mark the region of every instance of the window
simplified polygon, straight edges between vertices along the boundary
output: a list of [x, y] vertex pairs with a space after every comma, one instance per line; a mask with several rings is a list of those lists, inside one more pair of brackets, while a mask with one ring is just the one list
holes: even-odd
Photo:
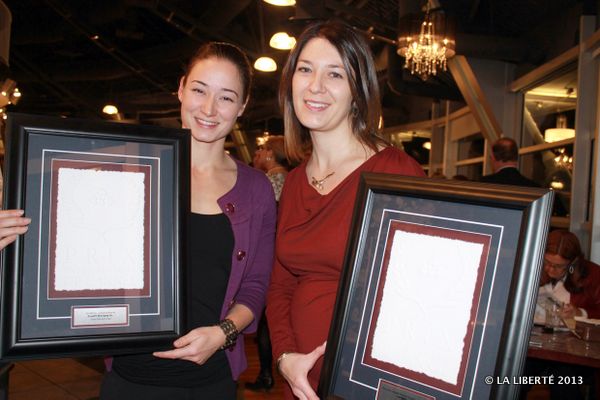
[[570, 208], [571, 186], [573, 167], [573, 146], [575, 134], [574, 126], [575, 122], [577, 94], [577, 70], [572, 70], [566, 73], [525, 91], [524, 99], [520, 162], [522, 173], [542, 186], [554, 189], [556, 194], [553, 215], [561, 217], [568, 217]]

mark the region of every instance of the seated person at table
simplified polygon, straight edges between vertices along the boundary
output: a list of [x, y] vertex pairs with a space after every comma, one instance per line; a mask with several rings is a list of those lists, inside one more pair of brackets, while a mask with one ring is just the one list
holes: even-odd
[[540, 281], [535, 321], [544, 323], [545, 315], [544, 306], [549, 298], [557, 303], [562, 304], [561, 317], [571, 319], [576, 316], [591, 318], [600, 318], [600, 266], [584, 258], [578, 238], [572, 233], [566, 230], [556, 230], [549, 233], [544, 259], [544, 263]]
[[[556, 230], [549, 233], [546, 247], [535, 314], [535, 322], [545, 324], [545, 307], [549, 300], [563, 306], [559, 312], [561, 319], [568, 320], [576, 316], [592, 318], [600, 318], [600, 266], [584, 259], [578, 238], [572, 233], [566, 230]], [[564, 363], [533, 358], [528, 358], [523, 376], [548, 376], [552, 375], [556, 378], [554, 385], [549, 385], [551, 400], [558, 399], [567, 399], [571, 400], [584, 399], [581, 385], [557, 385], [560, 376], [571, 376], [583, 378], [584, 383], [591, 381], [591, 371], [584, 367]], [[521, 391], [521, 399], [526, 399], [530, 386], [524, 385]]]

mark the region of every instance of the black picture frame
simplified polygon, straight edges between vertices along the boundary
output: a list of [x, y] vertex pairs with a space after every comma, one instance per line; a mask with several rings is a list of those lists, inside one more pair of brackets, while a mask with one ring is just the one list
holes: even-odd
[[372, 173], [363, 173], [358, 191], [350, 235], [331, 325], [318, 391], [322, 399], [441, 399], [474, 398], [510, 399], [518, 397], [519, 385], [505, 383], [521, 374], [526, 356], [554, 194], [551, 190]]
[[109, 122], [10, 113], [6, 122], [3, 205], [5, 209], [22, 209], [32, 221], [27, 232], [1, 252], [0, 358], [4, 360], [36, 359], [57, 357], [124, 354], [172, 348], [172, 342], [186, 331], [185, 242], [187, 229], [185, 219], [190, 209], [190, 136], [187, 130]]

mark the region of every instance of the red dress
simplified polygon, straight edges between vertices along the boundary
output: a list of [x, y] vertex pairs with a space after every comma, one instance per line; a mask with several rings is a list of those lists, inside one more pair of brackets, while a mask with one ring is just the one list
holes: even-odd
[[[306, 161], [288, 174], [280, 200], [276, 244], [276, 257], [267, 298], [267, 313], [274, 357], [278, 357], [284, 352], [294, 352], [307, 353], [313, 350], [327, 339], [351, 221], [352, 213], [361, 172], [382, 172], [416, 176], [424, 176], [423, 171], [416, 161], [399, 149], [389, 147], [374, 155], [355, 170], [327, 195], [321, 195], [307, 182]], [[309, 382], [316, 390], [322, 365], [322, 357], [309, 374]], [[285, 385], [287, 399], [293, 398], [289, 385]]]

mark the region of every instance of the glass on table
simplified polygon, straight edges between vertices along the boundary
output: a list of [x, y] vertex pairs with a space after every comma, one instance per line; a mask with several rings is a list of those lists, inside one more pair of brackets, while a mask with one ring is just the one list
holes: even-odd
[[544, 330], [553, 332], [555, 328], [563, 327], [563, 323], [561, 315], [562, 304], [554, 299], [548, 298], [545, 304], [545, 319]]

